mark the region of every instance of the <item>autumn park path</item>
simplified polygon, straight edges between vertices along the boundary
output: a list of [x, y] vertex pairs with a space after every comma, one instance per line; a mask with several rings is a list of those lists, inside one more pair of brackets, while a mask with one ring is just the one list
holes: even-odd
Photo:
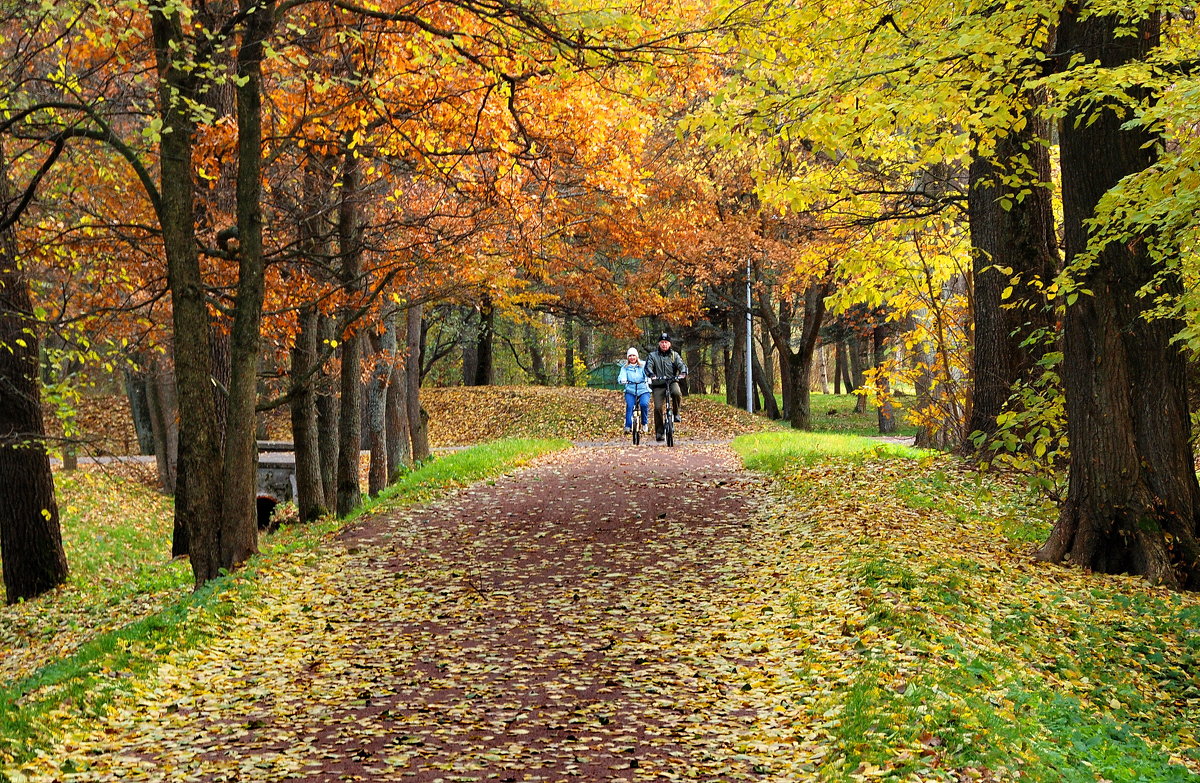
[[[734, 673], [751, 656], [721, 647], [730, 615], [738, 605], [739, 557], [753, 534], [748, 519], [761, 487], [725, 445], [692, 445], [679, 448], [591, 447], [556, 453], [540, 463], [419, 508], [374, 517], [342, 532], [334, 551], [265, 578], [259, 607], [235, 619], [194, 659], [161, 669], [153, 691], [139, 695], [148, 712], [116, 737], [109, 763], [137, 777], [177, 780], [377, 780], [456, 781], [762, 780], [734, 739], [751, 728], [756, 714], [736, 698], [744, 690]], [[92, 768], [101, 780], [117, 770]]]

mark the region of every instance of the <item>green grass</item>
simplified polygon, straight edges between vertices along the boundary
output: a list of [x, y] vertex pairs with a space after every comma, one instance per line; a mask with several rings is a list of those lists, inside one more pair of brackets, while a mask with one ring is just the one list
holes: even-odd
[[[883, 780], [1017, 779], [1044, 782], [1180, 783], [1199, 780], [1182, 762], [1200, 763], [1195, 715], [1200, 706], [1200, 609], [1192, 595], [1158, 591], [1135, 579], [1104, 577], [1031, 562], [1032, 545], [1045, 539], [1054, 509], [1020, 482], [969, 470], [945, 455], [901, 463], [877, 443], [854, 437], [792, 432], [741, 437], [733, 444], [748, 465], [776, 472], [798, 507], [812, 510], [812, 545], [843, 554], [830, 566], [862, 612], [836, 636], [822, 640], [856, 657], [849, 679], [819, 696], [809, 711], [825, 717], [835, 751], [827, 757], [818, 779], [843, 781], [868, 768], [886, 769]], [[793, 607], [812, 604], [809, 585], [793, 581], [786, 602]], [[855, 514], [861, 523], [838, 527], [838, 514]], [[826, 659], [814, 657], [806, 666], [819, 673]], [[787, 563], [774, 567], [774, 573], [787, 573]], [[801, 542], [793, 552], [811, 551]], [[826, 504], [839, 511], [823, 515]]]
[[[199, 591], [186, 593], [145, 616], [123, 626], [88, 634], [88, 620], [130, 616], [143, 588], [160, 586], [147, 574], [163, 569], [164, 547], [170, 548], [169, 504], [157, 506], [165, 520], [127, 514], [124, 501], [128, 496], [135, 507], [148, 500], [141, 487], [121, 481], [80, 479], [81, 483], [101, 490], [99, 498], [67, 489], [73, 511], [63, 517], [72, 524], [73, 580], [94, 582], [87, 589], [61, 590], [42, 596], [23, 608], [38, 608], [37, 616], [77, 615], [73, 631], [87, 637], [68, 656], [46, 663], [32, 673], [0, 684], [0, 762], [20, 762], [36, 753], [39, 738], [51, 729], [51, 713], [63, 704], [84, 715], [96, 714], [134, 677], [153, 669], [162, 655], [171, 650], [194, 649], [219, 628], [221, 620], [255, 595], [255, 571], [264, 558], [319, 549], [329, 534], [361, 516], [431, 499], [458, 487], [504, 473], [537, 456], [570, 446], [568, 441], [513, 439], [484, 444], [430, 460], [366, 503], [346, 520], [327, 519], [308, 525], [287, 525], [261, 540], [262, 553], [235, 574], [211, 582]], [[175, 587], [192, 582], [185, 562], [169, 565], [169, 583]], [[124, 541], [133, 551], [117, 565], [111, 577], [104, 574], [104, 558], [113, 558]]]
[[[813, 431], [868, 436], [879, 436], [877, 412], [870, 406], [864, 414], [855, 412], [858, 396], [851, 394], [840, 395], [813, 393], [809, 395]], [[897, 429], [894, 435], [908, 437], [916, 435], [916, 428], [907, 422], [902, 409], [897, 415]], [[725, 403], [724, 395], [696, 395], [700, 398]], [[776, 393], [776, 401], [782, 411], [782, 396]], [[912, 398], [902, 397], [901, 402], [908, 401]]]
[[855, 435], [793, 431], [782, 431], [744, 435], [734, 439], [732, 446], [741, 456], [746, 468], [777, 472], [788, 462], [797, 461], [803, 464], [811, 464], [832, 457], [844, 457], [862, 460], [873, 458], [921, 459], [936, 453]]

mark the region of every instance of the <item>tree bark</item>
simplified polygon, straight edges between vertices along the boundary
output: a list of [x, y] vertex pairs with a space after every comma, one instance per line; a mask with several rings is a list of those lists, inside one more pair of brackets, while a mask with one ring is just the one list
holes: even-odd
[[564, 377], [568, 386], [574, 386], [576, 382], [575, 371], [575, 341], [573, 319], [568, 315], [564, 320], [564, 343], [565, 347], [564, 364]]
[[842, 392], [842, 377], [845, 365], [844, 342], [839, 339], [835, 344], [834, 394], [839, 396]]
[[[361, 503], [360, 472], [361, 430], [361, 391], [362, 337], [352, 320], [352, 306], [343, 308], [341, 352], [340, 395], [336, 514], [343, 518]], [[360, 289], [361, 261], [359, 199], [360, 164], [355, 155], [348, 151], [344, 157], [338, 231], [342, 283], [352, 300]]]
[[264, 42], [274, 25], [274, 0], [241, 0], [239, 7], [246, 16], [237, 58], [237, 108], [238, 154], [236, 202], [239, 239], [239, 266], [235, 310], [230, 335], [230, 376], [224, 446], [220, 560], [224, 569], [232, 570], [258, 551], [258, 535], [256, 501], [258, 453], [256, 443], [257, 403], [260, 327], [265, 287], [265, 264], [263, 255], [261, 191], [262, 167], [261, 70]]
[[814, 353], [825, 313], [825, 298], [828, 293], [828, 280], [820, 280], [809, 284], [804, 293], [804, 313], [799, 343], [793, 351], [792, 344], [793, 326], [790, 307], [781, 307], [782, 318], [775, 315], [765, 298], [765, 294], [760, 291], [761, 311], [780, 358], [781, 374], [786, 387], [784, 399], [790, 423], [795, 429], [807, 430], [812, 428], [812, 417], [810, 399], [810, 379], [813, 365]]
[[[160, 483], [165, 493], [172, 495], [176, 494], [179, 447], [179, 416], [175, 378], [171, 362], [164, 357], [152, 358], [146, 368], [147, 394], [154, 442], [154, 452]], [[187, 554], [185, 537], [179, 542], [182, 550], [173, 554]]]
[[396, 363], [396, 342], [394, 326], [390, 323], [394, 317], [394, 313], [387, 313], [384, 318], [386, 327], [383, 334], [372, 339], [374, 347], [373, 368], [366, 396], [367, 425], [370, 460], [368, 474], [368, 494], [374, 498], [387, 487], [390, 473], [388, 462], [387, 411], [388, 386]]
[[[852, 390], [857, 390], [863, 387], [865, 366], [867, 362], [864, 357], [866, 340], [858, 335], [854, 335], [848, 338], [850, 376], [852, 384]], [[858, 395], [856, 399], [855, 412], [861, 414], [866, 412], [866, 395]]]
[[[11, 226], [0, 232], [0, 473], [5, 485], [0, 495], [0, 555], [7, 604], [33, 598], [61, 585], [69, 574], [63, 546], [51, 468], [45, 445], [45, 433], [38, 373], [39, 339], [34, 319], [28, 280], [19, 264], [15, 229]], [[0, 146], [0, 203], [9, 204], [11, 187], [7, 160]]]
[[403, 362], [398, 359], [407, 352], [407, 315], [394, 312], [389, 318], [388, 329], [391, 335], [390, 341], [391, 349], [397, 358], [390, 365], [391, 372], [387, 387], [385, 417], [387, 448], [388, 484], [394, 484], [412, 464], [412, 439], [406, 404], [407, 381], [405, 373], [407, 358]]
[[703, 353], [701, 348], [692, 348], [687, 351], [687, 357], [686, 361], [689, 371], [687, 382], [687, 389], [690, 394], [706, 394]]
[[420, 398], [422, 339], [422, 313], [423, 309], [421, 305], [411, 305], [407, 312], [407, 362], [405, 368], [406, 382], [406, 406], [412, 440], [412, 458], [419, 462], [427, 460], [431, 455], [428, 428], [428, 414], [420, 403]]
[[[1057, 273], [1059, 264], [1050, 188], [1051, 172], [1048, 142], [1049, 129], [1033, 105], [1024, 112], [1024, 128], [996, 141], [993, 157], [985, 158], [976, 151], [969, 169], [968, 209], [973, 261], [974, 299], [974, 333], [972, 409], [968, 432], [996, 433], [996, 420], [1017, 383], [1028, 380], [1046, 349], [1021, 345], [1035, 330], [1053, 328], [1053, 315], [1035, 282], [1048, 285]], [[1016, 172], [1022, 173], [1019, 186], [1011, 183]], [[1011, 286], [1011, 295], [1006, 299], [1001, 295]], [[974, 448], [969, 439], [963, 448]]]
[[477, 361], [475, 369], [474, 386], [488, 386], [494, 384], [495, 379], [494, 364], [495, 332], [495, 309], [490, 295], [484, 292], [480, 306], [480, 328], [477, 341]]
[[878, 431], [882, 434], [890, 434], [896, 431], [897, 425], [893, 406], [890, 399], [890, 381], [884, 373], [884, 365], [889, 357], [889, 339], [894, 329], [889, 323], [877, 323], [874, 329], [872, 337], [873, 345], [873, 365], [876, 370], [876, 384], [878, 404], [877, 413]]
[[[1176, 588], [1200, 589], [1200, 543], [1197, 539], [1198, 488], [1191, 442], [1184, 357], [1171, 339], [1181, 324], [1166, 318], [1147, 319], [1144, 314], [1154, 301], [1138, 295], [1143, 287], [1153, 284], [1158, 292], [1177, 296], [1183, 287], [1176, 271], [1163, 268], [1150, 257], [1143, 239], [1108, 243], [1076, 277], [1087, 290], [1065, 308], [1062, 377], [1071, 450], [1068, 492], [1051, 535], [1038, 554], [1051, 562], [1065, 560], [1100, 572], [1130, 572], [1146, 576], [1150, 581]], [[1065, 244], [1068, 268], [1087, 249], [1089, 221], [1101, 196], [1122, 178], [1146, 169], [1156, 158], [1154, 139], [1147, 131], [1122, 127], [1128, 116], [1080, 102], [1070, 106], [1061, 128]], [[1058, 50], [1110, 68], [1143, 58], [1160, 40], [1157, 13], [1137, 22], [1132, 32], [1118, 36], [1118, 29], [1131, 24], [1112, 17], [1080, 18], [1080, 6], [1068, 6], [1060, 18]], [[1133, 95], [1132, 100], [1145, 101], [1148, 95]]]
[[317, 374], [319, 318], [314, 306], [308, 305], [298, 312], [299, 329], [291, 353], [291, 398], [289, 404], [294, 446], [298, 515], [301, 522], [313, 521], [327, 513], [320, 464], [319, 432], [316, 399]]
[[[338, 397], [338, 386], [340, 382], [340, 370], [338, 376], [318, 370], [317, 393], [316, 403], [321, 484], [324, 494], [324, 505], [327, 510], [335, 510], [337, 501], [337, 471], [339, 447], [338, 421], [340, 408], [340, 401]], [[320, 315], [318, 319], [319, 334], [322, 342], [333, 340], [337, 338], [336, 321], [332, 317]]]
[[524, 323], [522, 331], [526, 348], [530, 356], [530, 365], [534, 382], [538, 385], [547, 385], [549, 381], [546, 370], [545, 360], [543, 356], [536, 329], [531, 323]]
[[137, 371], [127, 369], [123, 372], [127, 397], [130, 403], [131, 418], [133, 423], [138, 445], [138, 455], [153, 455], [155, 451], [155, 444], [152, 417], [149, 401], [149, 385], [148, 376], [143, 361]]
[[211, 382], [211, 353], [209, 316], [194, 230], [196, 210], [192, 164], [194, 129], [187, 101], [196, 99], [192, 65], [180, 59], [188, 49], [179, 10], [173, 6], [151, 7], [150, 13], [159, 78], [159, 110], [163, 125], [160, 147], [161, 228], [172, 301], [175, 364], [180, 414], [179, 472], [183, 480], [176, 490], [176, 524], [185, 533], [196, 586], [218, 576], [222, 570], [220, 531], [221, 505], [221, 448]]

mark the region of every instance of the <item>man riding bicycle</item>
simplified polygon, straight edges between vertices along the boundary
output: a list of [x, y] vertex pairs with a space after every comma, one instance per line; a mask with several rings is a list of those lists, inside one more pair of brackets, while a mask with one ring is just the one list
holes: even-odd
[[650, 380], [650, 385], [653, 398], [655, 431], [656, 441], [661, 442], [665, 439], [664, 430], [664, 411], [666, 396], [669, 390], [675, 411], [674, 422], [681, 422], [680, 414], [682, 393], [677, 381], [687, 375], [687, 368], [679, 354], [672, 349], [670, 335], [663, 332], [658, 343], [658, 350], [650, 352], [645, 363], [645, 371]]

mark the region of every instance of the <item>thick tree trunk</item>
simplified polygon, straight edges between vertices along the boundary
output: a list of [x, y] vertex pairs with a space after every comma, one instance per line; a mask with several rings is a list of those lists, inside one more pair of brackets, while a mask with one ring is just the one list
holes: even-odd
[[327, 513], [320, 463], [319, 433], [316, 398], [318, 347], [319, 317], [314, 307], [308, 305], [298, 312], [299, 329], [291, 354], [291, 391], [290, 410], [295, 460], [298, 515], [301, 522], [313, 521]]
[[[338, 389], [340, 382], [340, 373], [336, 375], [320, 370], [317, 374], [316, 398], [319, 456], [321, 475], [321, 484], [324, 494], [324, 505], [327, 510], [335, 510], [337, 499], [337, 470], [339, 447], [338, 423], [340, 408]], [[334, 318], [322, 315], [318, 319], [320, 338], [323, 342], [336, 339], [337, 335]]]
[[422, 341], [422, 306], [414, 305], [407, 310], [407, 361], [405, 369], [406, 381], [406, 406], [412, 440], [412, 458], [416, 461], [426, 461], [431, 455], [428, 427], [428, 414], [420, 403], [420, 397]]
[[686, 352], [686, 363], [689, 369], [689, 373], [687, 381], [687, 389], [689, 394], [706, 394], [704, 365], [702, 349], [693, 347]]
[[[11, 227], [0, 232], [0, 474], [5, 484], [0, 496], [0, 556], [7, 604], [35, 597], [60, 585], [67, 579], [68, 567], [62, 544], [59, 516], [49, 458], [45, 448], [45, 433], [38, 374], [39, 345], [28, 281], [19, 266], [15, 231]], [[7, 159], [0, 147], [0, 203], [9, 204], [10, 189]]]
[[480, 327], [477, 343], [477, 363], [475, 369], [474, 386], [488, 386], [494, 384], [495, 379], [494, 362], [495, 336], [495, 309], [490, 295], [485, 293], [482, 298], [480, 309]]
[[727, 376], [729, 387], [730, 404], [740, 409], [747, 409], [747, 393], [745, 371], [745, 363], [747, 359], [747, 344], [744, 326], [744, 320], [739, 320], [737, 326], [733, 329]]
[[[973, 405], [968, 432], [995, 433], [997, 418], [1012, 392], [1014, 384], [1028, 379], [1045, 350], [1021, 345], [1036, 329], [1053, 328], [1053, 316], [1035, 282], [1047, 285], [1058, 272], [1058, 254], [1049, 183], [1051, 174], [1046, 122], [1039, 119], [1035, 106], [1025, 112], [1024, 128], [996, 141], [992, 158], [974, 156], [969, 171], [970, 186], [968, 198], [969, 225], [973, 249], [974, 304]], [[1015, 172], [1020, 172], [1020, 185], [1011, 184]], [[1011, 286], [1011, 294], [1006, 300], [1001, 294]], [[963, 448], [974, 448], [968, 439]]]
[[196, 210], [192, 166], [194, 129], [186, 99], [195, 95], [192, 70], [174, 59], [188, 49], [178, 9], [164, 7], [150, 11], [160, 83], [159, 108], [163, 124], [160, 151], [161, 228], [172, 300], [175, 366], [180, 414], [179, 472], [184, 479], [177, 492], [175, 510], [178, 529], [186, 533], [191, 564], [197, 586], [219, 575], [222, 569], [220, 531], [221, 505], [221, 447], [211, 383], [211, 352], [209, 315], [194, 232]]
[[236, 203], [239, 238], [239, 266], [235, 313], [230, 335], [230, 378], [224, 452], [220, 558], [224, 569], [232, 570], [258, 551], [256, 495], [258, 462], [256, 417], [260, 329], [265, 286], [265, 264], [263, 254], [261, 192], [262, 167], [261, 68], [264, 41], [274, 24], [272, 0], [240, 0], [240, 11], [248, 13], [237, 57], [237, 103], [238, 159]]
[[[1096, 571], [1141, 573], [1153, 582], [1179, 588], [1200, 589], [1200, 543], [1197, 539], [1198, 488], [1191, 444], [1184, 357], [1171, 339], [1181, 324], [1168, 319], [1147, 320], [1143, 315], [1155, 302], [1138, 295], [1144, 285], [1173, 296], [1182, 289], [1177, 273], [1155, 264], [1141, 240], [1110, 242], [1078, 276], [1078, 284], [1090, 290], [1065, 309], [1062, 378], [1071, 448], [1068, 495], [1050, 537], [1038, 554], [1051, 561], [1065, 560]], [[1128, 117], [1087, 104], [1071, 106], [1061, 130], [1065, 240], [1068, 268], [1088, 246], [1088, 221], [1102, 195], [1121, 178], [1145, 169], [1154, 162], [1155, 140], [1146, 132], [1121, 127]], [[1079, 6], [1069, 6], [1061, 18], [1058, 49], [1110, 68], [1144, 57], [1159, 41], [1158, 15], [1137, 22], [1132, 31], [1118, 38], [1117, 29], [1128, 24], [1113, 17], [1079, 18]]]

